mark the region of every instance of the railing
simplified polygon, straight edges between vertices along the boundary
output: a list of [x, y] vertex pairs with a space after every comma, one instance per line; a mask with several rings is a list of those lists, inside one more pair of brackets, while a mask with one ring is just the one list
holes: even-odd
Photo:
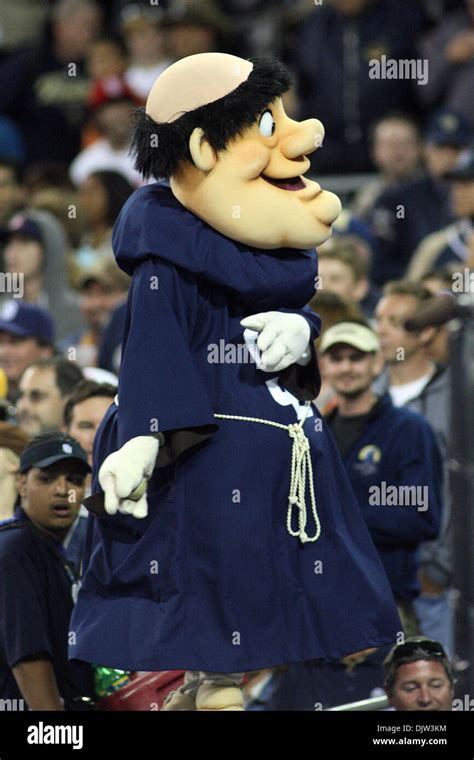
[[389, 706], [389, 702], [387, 696], [380, 696], [338, 706], [330, 708], [325, 711], [375, 711], [387, 709]]

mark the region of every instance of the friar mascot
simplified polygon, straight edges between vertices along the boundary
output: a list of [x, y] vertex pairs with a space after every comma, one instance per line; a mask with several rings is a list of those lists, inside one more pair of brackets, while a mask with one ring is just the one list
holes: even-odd
[[314, 345], [320, 329], [320, 317], [305, 306], [314, 294], [317, 274], [316, 246], [326, 240], [340, 211], [339, 199], [305, 176], [311, 164], [306, 156], [322, 145], [324, 127], [316, 118], [298, 122], [287, 116], [281, 99], [292, 83], [287, 69], [276, 60], [207, 53], [187, 57], [166, 68], [152, 87], [145, 108], [138, 112], [132, 147], [140, 172], [157, 180], [138, 189], [125, 204], [114, 228], [113, 245], [118, 266], [132, 276], [125, 322], [118, 394], [101, 423], [94, 443], [94, 474], [82, 585], [71, 623], [70, 657], [107, 666], [137, 671], [186, 670], [184, 684], [167, 698], [164, 710], [243, 710], [241, 683], [245, 672], [305, 660], [337, 660], [354, 652], [393, 643], [401, 627], [392, 593], [332, 438], [313, 403], [321, 384]]

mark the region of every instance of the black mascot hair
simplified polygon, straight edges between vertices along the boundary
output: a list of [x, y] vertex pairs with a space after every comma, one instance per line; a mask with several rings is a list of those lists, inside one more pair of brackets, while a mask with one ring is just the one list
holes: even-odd
[[155, 121], [148, 115], [143, 107], [136, 110], [136, 119], [130, 151], [135, 160], [135, 167], [146, 178], [153, 177], [157, 179], [168, 178], [175, 172], [182, 161], [192, 162], [189, 147], [189, 139], [194, 129], [198, 127], [202, 128], [209, 143], [218, 151], [225, 149], [230, 140], [237, 136], [254, 123], [257, 118], [274, 99], [288, 90], [292, 83], [292, 77], [288, 70], [280, 61], [270, 58], [250, 58], [253, 68], [247, 80], [241, 83], [234, 91], [215, 101], [187, 112], [174, 121], [159, 123]]

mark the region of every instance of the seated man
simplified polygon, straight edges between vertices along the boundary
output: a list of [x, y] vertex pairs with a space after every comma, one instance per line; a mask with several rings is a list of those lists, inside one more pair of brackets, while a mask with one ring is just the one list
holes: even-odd
[[86, 454], [75, 440], [61, 433], [47, 433], [33, 438], [20, 457], [19, 505], [13, 518], [0, 524], [0, 699], [22, 699], [31, 710], [59, 711], [84, 708], [85, 704], [80, 697], [92, 698], [94, 694], [92, 669], [89, 664], [68, 662], [67, 653], [69, 620], [77, 592], [77, 579], [73, 566], [66, 560], [62, 543], [77, 515], [83, 494], [86, 475], [90, 470]]
[[404, 642], [394, 646], [384, 661], [384, 687], [390, 702], [396, 711], [452, 711], [454, 679], [452, 666], [441, 644], [426, 637], [409, 637]]

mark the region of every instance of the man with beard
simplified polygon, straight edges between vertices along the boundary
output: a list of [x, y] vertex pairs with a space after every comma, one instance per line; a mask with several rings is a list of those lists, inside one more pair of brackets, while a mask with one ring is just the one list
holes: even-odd
[[377, 335], [367, 326], [353, 321], [336, 324], [327, 330], [322, 339], [321, 346], [326, 375], [337, 395], [337, 405], [327, 418], [370, 533], [390, 582], [407, 635], [415, 633], [416, 625], [413, 602], [420, 590], [417, 578], [418, 563], [417, 550], [420, 542], [437, 537], [441, 515], [441, 457], [432, 428], [420, 414], [393, 405], [388, 394], [379, 397], [372, 391], [372, 382], [383, 366]]

